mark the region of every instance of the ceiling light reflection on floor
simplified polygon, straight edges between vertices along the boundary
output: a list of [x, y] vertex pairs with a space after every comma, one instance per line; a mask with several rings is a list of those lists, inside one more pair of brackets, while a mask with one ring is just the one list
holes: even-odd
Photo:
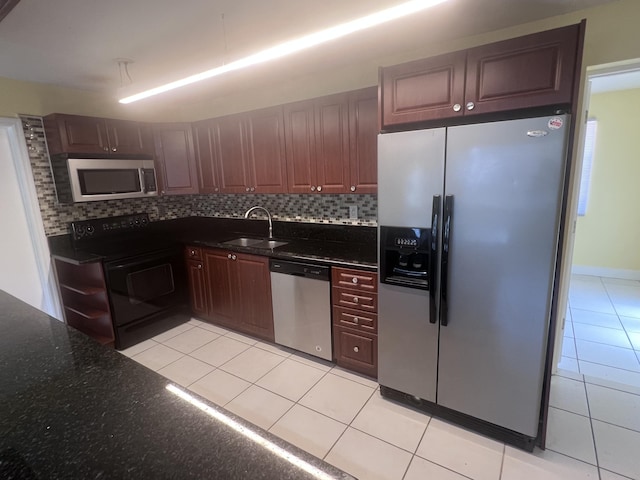
[[305, 36], [291, 41], [285, 42], [257, 53], [215, 68], [154, 88], [120, 99], [120, 103], [127, 104], [200, 81], [254, 65], [276, 59], [353, 33], [401, 18], [447, 1], [448, 0], [412, 0], [384, 10], [332, 27]]
[[255, 431], [241, 424], [217, 409], [213, 408], [199, 400], [183, 390], [172, 384], [166, 386], [167, 390], [239, 433], [288, 462], [320, 480], [334, 480], [337, 478], [321, 470], [292, 453], [277, 445]]

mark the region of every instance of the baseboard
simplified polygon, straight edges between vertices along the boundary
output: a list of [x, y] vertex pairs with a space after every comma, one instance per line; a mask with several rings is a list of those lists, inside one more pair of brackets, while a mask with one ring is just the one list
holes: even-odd
[[615, 269], [611, 268], [590, 266], [572, 265], [572, 274], [596, 276], [611, 278], [614, 278], [630, 280], [640, 280], [640, 270]]

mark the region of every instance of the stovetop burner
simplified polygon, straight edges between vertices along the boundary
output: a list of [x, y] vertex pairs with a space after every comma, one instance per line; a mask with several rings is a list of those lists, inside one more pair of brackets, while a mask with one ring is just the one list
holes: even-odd
[[73, 222], [71, 224], [72, 242], [75, 249], [87, 252], [104, 257], [105, 261], [113, 261], [131, 257], [135, 257], [171, 248], [176, 244], [169, 239], [158, 237], [158, 233], [149, 230], [150, 221], [147, 212], [135, 214]]

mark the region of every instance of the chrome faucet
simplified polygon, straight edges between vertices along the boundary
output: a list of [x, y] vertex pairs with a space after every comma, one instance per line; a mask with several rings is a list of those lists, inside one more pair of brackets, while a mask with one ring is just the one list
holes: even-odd
[[273, 239], [273, 231], [272, 218], [270, 212], [265, 208], [261, 206], [253, 206], [245, 212], [244, 217], [245, 218], [249, 218], [249, 215], [255, 210], [262, 210], [267, 214], [269, 227], [269, 239]]

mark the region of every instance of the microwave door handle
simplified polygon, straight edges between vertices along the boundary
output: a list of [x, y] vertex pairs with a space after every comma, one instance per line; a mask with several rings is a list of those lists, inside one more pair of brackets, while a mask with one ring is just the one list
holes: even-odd
[[147, 189], [145, 181], [144, 173], [144, 169], [143, 168], [139, 168], [138, 170], [140, 183], [141, 191], [143, 193], [147, 193]]

